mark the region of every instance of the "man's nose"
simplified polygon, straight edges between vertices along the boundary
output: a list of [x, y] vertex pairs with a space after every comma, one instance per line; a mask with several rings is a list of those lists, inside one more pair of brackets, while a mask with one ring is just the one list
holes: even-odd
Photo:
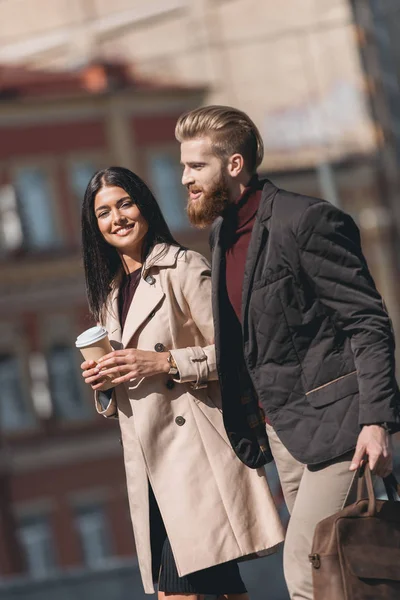
[[183, 172], [182, 177], [182, 181], [181, 179], [182, 185], [186, 186], [194, 182], [193, 176], [191, 174], [190, 170], [186, 167]]

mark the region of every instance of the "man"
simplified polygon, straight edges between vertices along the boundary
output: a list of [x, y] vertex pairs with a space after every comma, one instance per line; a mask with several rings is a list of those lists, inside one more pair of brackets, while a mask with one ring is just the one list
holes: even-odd
[[341, 509], [348, 497], [356, 470], [365, 456], [376, 474], [385, 476], [393, 469], [389, 433], [399, 429], [399, 391], [395, 380], [394, 339], [390, 320], [370, 274], [361, 250], [359, 231], [351, 218], [328, 202], [283, 191], [267, 180], [260, 181], [255, 173], [263, 158], [263, 143], [257, 128], [246, 114], [229, 107], [212, 106], [194, 110], [179, 117], [175, 135], [181, 144], [182, 182], [188, 189], [188, 216], [195, 226], [204, 227], [214, 222], [211, 234], [214, 319], [218, 370], [221, 384], [225, 427], [234, 450], [249, 467], [257, 467], [274, 458], [291, 518], [288, 528], [284, 554], [285, 575], [292, 600], [312, 600], [312, 570], [308, 557], [316, 524], [322, 519]]

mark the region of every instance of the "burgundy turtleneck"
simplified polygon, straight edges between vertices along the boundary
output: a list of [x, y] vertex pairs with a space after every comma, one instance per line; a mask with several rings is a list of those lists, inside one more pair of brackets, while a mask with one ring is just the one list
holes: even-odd
[[257, 177], [253, 177], [237, 201], [235, 214], [236, 220], [236, 225], [229, 245], [226, 250], [226, 282], [228, 297], [241, 324], [242, 322], [242, 294], [243, 282], [247, 253], [253, 227], [256, 216], [261, 199], [262, 187]]
[[[226, 285], [229, 300], [238, 318], [240, 323], [242, 323], [242, 294], [244, 274], [247, 254], [253, 227], [261, 199], [262, 191], [262, 185], [255, 175], [246, 187], [236, 203], [235, 220], [235, 229], [230, 239], [230, 243], [226, 249]], [[265, 421], [270, 425], [270, 420], [265, 415]], [[261, 401], [258, 401], [260, 408], [263, 409]]]

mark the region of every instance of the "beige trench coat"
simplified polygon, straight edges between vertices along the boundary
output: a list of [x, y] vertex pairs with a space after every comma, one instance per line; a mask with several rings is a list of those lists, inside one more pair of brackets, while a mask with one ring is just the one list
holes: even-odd
[[180, 379], [173, 381], [171, 376], [163, 374], [122, 384], [116, 387], [112, 400], [105, 410], [96, 402], [97, 411], [106, 416], [118, 415], [122, 436], [130, 510], [140, 570], [146, 593], [153, 593], [149, 515], [148, 480], [151, 484], [160, 510], [180, 576], [257, 552], [272, 553], [283, 540], [283, 530], [263, 469], [253, 470], [242, 464], [233, 451], [226, 435], [221, 414], [213, 338], [210, 267], [205, 258], [193, 251], [177, 251], [177, 247], [170, 247], [163, 253], [163, 246], [158, 245], [147, 260], [122, 333], [119, 325], [116, 290], [112, 295], [106, 325], [113, 348], [130, 347], [153, 351], [159, 343], [171, 351], [179, 369]]

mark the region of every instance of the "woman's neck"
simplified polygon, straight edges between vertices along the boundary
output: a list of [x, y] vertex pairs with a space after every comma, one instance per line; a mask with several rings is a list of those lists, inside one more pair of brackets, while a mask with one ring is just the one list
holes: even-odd
[[132, 252], [120, 254], [121, 259], [124, 269], [126, 273], [131, 273], [142, 267], [143, 262], [142, 259], [141, 251], [139, 252]]

